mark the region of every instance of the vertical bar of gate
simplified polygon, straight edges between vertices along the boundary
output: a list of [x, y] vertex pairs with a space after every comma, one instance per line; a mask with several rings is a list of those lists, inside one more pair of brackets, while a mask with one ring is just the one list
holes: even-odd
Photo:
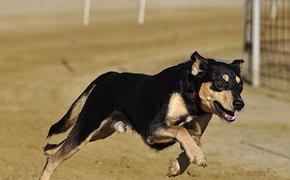
[[146, 6], [146, 0], [140, 0], [139, 14], [138, 19], [138, 23], [141, 27], [144, 23], [145, 12]]
[[249, 0], [244, 0], [244, 10], [243, 14], [244, 18], [244, 53], [245, 67], [244, 69], [248, 70], [249, 64], [249, 59], [248, 42], [249, 41], [248, 34], [249, 34], [248, 27], [249, 26], [248, 23], [248, 13], [249, 5], [248, 7]]
[[252, 39], [252, 45], [253, 49], [252, 62], [252, 82], [253, 86], [258, 87], [260, 86], [260, 7], [260, 0], [253, 0], [253, 21], [252, 32], [253, 30]]
[[90, 11], [90, 0], [85, 0], [84, 5], [84, 13], [83, 24], [84, 26], [88, 26], [89, 25]]

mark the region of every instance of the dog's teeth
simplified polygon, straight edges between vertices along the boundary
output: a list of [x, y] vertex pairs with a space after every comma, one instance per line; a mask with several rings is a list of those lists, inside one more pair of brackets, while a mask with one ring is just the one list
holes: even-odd
[[223, 113], [221, 118], [225, 121], [224, 122], [230, 123], [230, 121], [234, 121], [236, 117], [234, 114], [234, 116], [228, 115], [230, 114]]

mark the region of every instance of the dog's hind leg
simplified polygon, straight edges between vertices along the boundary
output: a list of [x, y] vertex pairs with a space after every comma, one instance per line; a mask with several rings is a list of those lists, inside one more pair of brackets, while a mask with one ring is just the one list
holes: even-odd
[[44, 149], [44, 154], [47, 156], [51, 156], [57, 152], [61, 147], [64, 143], [65, 141], [64, 139], [63, 141], [57, 144], [46, 144], [43, 149]]
[[128, 123], [125, 123], [127, 120], [126, 116], [120, 111], [113, 111], [115, 112], [111, 113], [110, 117], [108, 117], [102, 125], [102, 129], [101, 127], [98, 132], [90, 139], [90, 142], [102, 139], [104, 139], [110, 136], [115, 132], [123, 133], [127, 131], [127, 129], [131, 127]]
[[109, 120], [105, 118], [111, 113], [110, 108], [105, 108], [109, 106], [103, 103], [101, 106], [99, 103], [95, 103], [96, 97], [92, 96], [88, 101], [80, 115], [72, 130], [64, 142], [55, 154], [47, 158], [47, 161], [45, 166], [40, 177], [41, 180], [48, 180], [57, 167], [65, 160], [72, 156], [77, 152], [95, 136], [99, 131], [103, 129], [104, 125], [106, 127]]
[[[111, 118], [107, 118], [98, 129], [99, 129], [92, 137], [89, 141], [90, 142], [92, 142], [98, 140], [104, 139], [108, 137], [113, 134], [116, 130], [115, 131], [115, 126], [114, 126], [117, 122], [112, 121]], [[63, 140], [63, 141], [57, 144], [47, 144], [44, 148], [44, 154], [47, 156], [51, 156], [53, 155], [59, 150], [66, 140]]]
[[[89, 141], [90, 142], [92, 142], [98, 140], [104, 139], [112, 135], [116, 130], [115, 131], [115, 126], [113, 126], [117, 123], [113, 121], [109, 118], [105, 120], [104, 121], [104, 122], [99, 129]], [[57, 144], [47, 144], [44, 148], [44, 154], [47, 156], [51, 156], [57, 152], [61, 147], [64, 144], [65, 140], [63, 140], [63, 141]]]
[[[100, 132], [104, 132], [103, 128], [107, 128], [110, 120], [107, 119], [102, 121], [102, 122], [97, 129], [90, 132], [90, 134], [88, 130], [86, 133], [83, 133], [79, 130], [83, 129], [81, 127], [77, 127], [78, 125], [75, 126], [72, 131], [64, 142], [60, 144], [60, 147], [58, 147], [57, 151], [47, 158], [47, 161], [40, 178], [42, 180], [48, 180], [57, 167], [65, 160], [72, 156], [73, 155], [77, 152], [94, 137]], [[98, 139], [104, 138], [104, 133], [103, 135]], [[111, 134], [113, 133], [108, 133]]]
[[99, 140], [104, 139], [112, 135], [115, 131], [115, 129], [113, 127], [114, 122], [110, 119], [112, 118], [109, 118], [105, 119], [101, 126], [95, 134], [91, 137], [89, 141], [91, 142]]

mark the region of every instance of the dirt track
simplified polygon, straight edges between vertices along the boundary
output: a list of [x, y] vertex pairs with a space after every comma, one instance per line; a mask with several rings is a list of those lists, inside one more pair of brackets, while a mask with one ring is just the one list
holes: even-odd
[[[225, 59], [242, 58], [242, 9], [189, 9], [170, 11], [149, 11], [145, 26], [141, 28], [136, 25], [135, 12], [116, 12], [112, 13], [100, 12], [94, 14], [92, 25], [86, 28], [81, 26], [79, 14], [48, 15], [44, 14], [37, 18], [29, 15], [15, 16], [0, 16], [1, 23], [0, 30], [0, 78], [1, 90], [0, 99], [1, 103], [0, 140], [1, 144], [0, 153], [0, 179], [37, 179], [45, 161], [41, 148], [45, 142], [45, 137], [49, 126], [60, 118], [74, 100], [92, 79], [101, 73], [109, 70], [124, 71], [134, 71], [148, 73], [156, 73], [161, 69], [186, 59], [194, 49], [198, 49], [201, 53], [211, 57], [217, 57]], [[192, 165], [185, 174], [175, 179], [290, 179], [290, 159], [253, 147], [253, 145], [290, 157], [290, 103], [274, 99], [267, 96], [255, 89], [246, 87], [244, 93], [247, 107], [234, 124], [229, 125], [223, 124], [216, 117], [212, 120], [202, 140], [209, 167], [204, 169]], [[62, 164], [55, 174], [53, 179], [167, 179], [165, 175], [168, 167], [168, 162], [179, 154], [179, 147], [175, 146], [159, 153], [154, 152], [144, 145], [138, 136], [130, 133], [115, 136], [106, 140], [89, 144], [75, 156]], [[62, 65], [64, 61], [68, 63], [69, 67]], [[57, 141], [63, 137], [52, 140]]]

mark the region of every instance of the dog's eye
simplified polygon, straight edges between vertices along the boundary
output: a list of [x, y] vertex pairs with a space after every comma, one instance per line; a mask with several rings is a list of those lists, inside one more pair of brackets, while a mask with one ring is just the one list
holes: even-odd
[[224, 82], [222, 82], [224, 81], [220, 79], [216, 81], [216, 85], [218, 88], [222, 87]]
[[221, 91], [226, 88], [224, 87], [226, 86], [224, 80], [222, 79], [217, 79], [214, 84], [214, 85], [218, 91]]

